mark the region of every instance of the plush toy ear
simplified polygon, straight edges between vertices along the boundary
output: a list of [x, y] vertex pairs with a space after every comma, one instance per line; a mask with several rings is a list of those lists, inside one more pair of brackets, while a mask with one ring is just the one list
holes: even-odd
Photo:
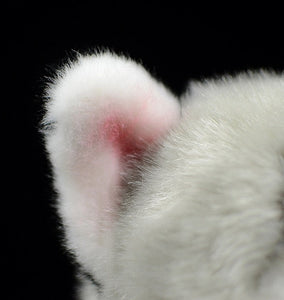
[[44, 122], [50, 125], [46, 135], [47, 147], [54, 170], [55, 184], [59, 194], [58, 207], [65, 228], [67, 245], [75, 254], [80, 263], [86, 268], [88, 272], [93, 272], [92, 268], [103, 276], [112, 242], [112, 229], [118, 215], [118, 211], [121, 200], [119, 194], [122, 175], [129, 160], [133, 155], [137, 157], [142, 156], [144, 152], [166, 134], [173, 125], [179, 119], [180, 108], [177, 100], [167, 91], [163, 85], [153, 80], [147, 72], [139, 65], [129, 60], [108, 53], [96, 55], [81, 57], [58, 74], [57, 78], [48, 91], [47, 115]]

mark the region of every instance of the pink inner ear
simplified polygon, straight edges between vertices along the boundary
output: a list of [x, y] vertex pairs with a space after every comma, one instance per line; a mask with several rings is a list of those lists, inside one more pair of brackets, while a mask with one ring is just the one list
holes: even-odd
[[138, 155], [145, 150], [145, 148], [154, 141], [154, 137], [144, 133], [142, 137], [140, 132], [136, 129], [141, 126], [139, 118], [132, 118], [131, 120], [127, 120], [124, 116], [112, 113], [103, 121], [100, 132], [102, 138], [114, 148], [122, 159], [130, 155], [140, 156]]

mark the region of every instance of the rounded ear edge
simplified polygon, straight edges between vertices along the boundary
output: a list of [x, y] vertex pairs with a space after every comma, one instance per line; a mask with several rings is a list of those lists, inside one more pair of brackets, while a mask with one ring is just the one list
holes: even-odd
[[[77, 58], [73, 61], [70, 61], [58, 71], [45, 91], [45, 98], [46, 114], [43, 120], [43, 124], [50, 124], [55, 122], [65, 114], [86, 104], [95, 95], [100, 96], [104, 99], [103, 106], [106, 106], [105, 98], [109, 98], [109, 105], [112, 105], [114, 101], [120, 101], [119, 105], [129, 105], [136, 96], [141, 90], [149, 96], [149, 93], [156, 92], [166, 101], [172, 104], [173, 109], [180, 111], [179, 102], [169, 89], [165, 87], [162, 83], [153, 78], [150, 74], [144, 67], [133, 60], [124, 56], [120, 56], [108, 51], [106, 52], [99, 52], [94, 54], [82, 55], [78, 54]], [[79, 103], [77, 99], [81, 99]]]

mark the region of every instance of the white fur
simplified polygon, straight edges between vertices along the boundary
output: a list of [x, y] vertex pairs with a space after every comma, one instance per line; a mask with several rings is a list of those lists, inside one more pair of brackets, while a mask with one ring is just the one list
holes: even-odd
[[81, 279], [80, 277], [80, 284], [77, 291], [77, 295], [79, 299], [90, 300], [98, 300], [99, 298], [98, 292], [96, 287], [91, 281], [87, 279], [82, 277]]
[[[155, 82], [140, 66], [128, 60], [107, 53], [80, 58], [64, 70], [48, 91], [49, 100], [46, 123], [55, 122], [55, 129], [46, 133], [47, 146], [54, 169], [55, 185], [59, 193], [58, 207], [65, 229], [67, 246], [75, 255], [77, 261], [104, 286], [99, 294], [93, 285], [84, 278], [80, 291], [80, 300], [98, 299], [159, 300], [187, 299], [202, 300], [245, 300], [284, 299], [284, 235], [284, 81], [283, 74], [278, 75], [265, 72], [252, 73], [192, 84], [189, 90], [182, 98], [182, 116], [177, 124], [179, 109], [174, 97], [159, 83]], [[139, 176], [125, 175], [126, 169], [110, 148], [106, 147], [96, 135], [99, 119], [109, 113], [105, 108], [116, 106], [127, 116], [138, 114], [145, 123], [139, 124], [137, 132], [143, 138], [149, 130], [164, 138], [159, 140], [157, 153], [148, 154], [140, 166]], [[113, 205], [119, 195], [108, 194], [119, 189], [116, 179], [124, 173], [129, 185], [134, 185], [136, 191], [121, 196], [122, 208]], [[148, 98], [152, 107], [145, 114], [140, 107]], [[95, 130], [95, 138], [90, 140], [90, 129]]]

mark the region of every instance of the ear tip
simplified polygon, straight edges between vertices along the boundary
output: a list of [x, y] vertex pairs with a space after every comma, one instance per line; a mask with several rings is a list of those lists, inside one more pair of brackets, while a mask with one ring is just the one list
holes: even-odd
[[89, 99], [95, 96], [98, 98], [101, 94], [105, 95], [108, 93], [117, 93], [120, 87], [126, 85], [126, 77], [128, 77], [128, 82], [133, 77], [141, 77], [141, 67], [134, 62], [121, 56], [118, 56], [110, 52], [104, 52], [91, 55], [82, 55], [78, 54], [77, 59], [68, 63], [56, 73], [52, 83], [49, 86], [46, 92], [48, 100], [48, 110], [55, 112], [73, 105], [77, 105], [81, 102]]
[[91, 55], [84, 55], [78, 54], [76, 60], [70, 61], [60, 69], [56, 73], [50, 85], [47, 90], [47, 94], [51, 99], [56, 98], [62, 93], [67, 90], [75, 89], [76, 88], [80, 90], [85, 89], [90, 85], [98, 85], [98, 82], [109, 79], [107, 75], [111, 72], [114, 73], [114, 67], [120, 66], [120, 69], [126, 60], [124, 57], [119, 57], [109, 52], [105, 52], [103, 53], [98, 53]]
[[166, 89], [162, 84], [157, 83], [143, 67], [130, 59], [123, 56], [119, 56], [106, 50], [105, 52], [96, 53], [91, 55], [78, 55], [77, 60], [66, 65], [63, 69], [58, 72], [56, 77], [53, 82], [49, 87], [46, 94], [48, 99], [47, 106], [47, 119], [58, 120], [65, 115], [75, 111], [82, 112], [87, 111], [90, 107], [97, 109], [101, 107], [110, 106], [115, 102], [119, 104], [127, 106], [137, 100], [137, 96], [147, 98], [149, 94], [160, 94], [164, 98], [174, 98]]
[[58, 94], [61, 90], [75, 88], [84, 89], [88, 88], [88, 85], [93, 86], [98, 86], [106, 82], [110, 83], [113, 81], [121, 81], [121, 77], [127, 73], [129, 75], [135, 73], [141, 73], [142, 67], [131, 60], [123, 56], [119, 56], [110, 52], [102, 52], [89, 55], [84, 55], [78, 54], [77, 59], [66, 64], [62, 69], [58, 71], [48, 91], [50, 96], [56, 96], [56, 91]]

